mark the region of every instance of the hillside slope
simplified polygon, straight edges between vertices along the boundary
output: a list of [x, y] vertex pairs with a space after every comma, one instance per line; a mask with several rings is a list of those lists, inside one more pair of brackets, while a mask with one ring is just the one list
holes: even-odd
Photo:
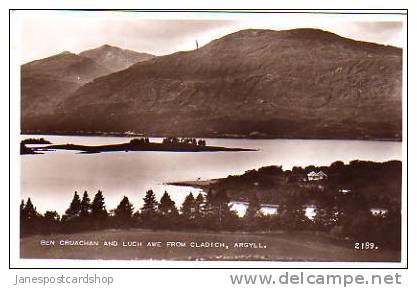
[[401, 129], [402, 49], [346, 39], [332, 33], [313, 29], [300, 29], [280, 31], [250, 29], [237, 32], [216, 40], [197, 50], [175, 53], [136, 64], [125, 70], [96, 79], [82, 87], [65, 100], [56, 112], [54, 121], [34, 121], [27, 128], [48, 131], [124, 131], [131, 130], [152, 135], [163, 135], [261, 137], [378, 139], [401, 139]]
[[21, 66], [21, 108], [22, 122], [27, 117], [31, 115], [50, 114], [56, 109], [56, 105], [60, 103], [70, 94], [87, 82], [97, 77], [111, 73], [112, 72], [90, 59], [66, 51], [56, 55], [27, 63]]

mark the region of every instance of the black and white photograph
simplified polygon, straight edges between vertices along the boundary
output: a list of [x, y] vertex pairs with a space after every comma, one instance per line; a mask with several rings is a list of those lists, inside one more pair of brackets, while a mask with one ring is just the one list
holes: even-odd
[[19, 27], [13, 31], [11, 54], [17, 55], [18, 93], [11, 93], [20, 104], [18, 138], [20, 171], [18, 191], [12, 191], [11, 204], [18, 213], [12, 220], [19, 234], [19, 259], [91, 260], [218, 261], [304, 262], [361, 263], [403, 263], [407, 214], [404, 210], [407, 191], [404, 166], [404, 112], [407, 96], [403, 48], [407, 46], [405, 16], [398, 13], [358, 14], [304, 12], [183, 12], [36, 10], [15, 12], [10, 16]]

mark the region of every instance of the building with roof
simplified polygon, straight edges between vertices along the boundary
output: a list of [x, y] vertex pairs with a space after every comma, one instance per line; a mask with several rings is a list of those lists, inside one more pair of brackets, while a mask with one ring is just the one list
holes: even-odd
[[307, 174], [307, 180], [310, 181], [319, 181], [324, 180], [328, 178], [328, 175], [324, 173], [324, 172], [320, 170], [319, 172], [312, 171], [308, 173]]

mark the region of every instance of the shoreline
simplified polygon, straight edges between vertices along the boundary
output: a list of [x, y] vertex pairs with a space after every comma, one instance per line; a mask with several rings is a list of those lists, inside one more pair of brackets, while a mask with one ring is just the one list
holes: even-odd
[[[248, 135], [224, 135], [200, 136], [196, 136], [182, 135], [179, 137], [191, 137], [211, 139], [230, 139], [259, 140], [312, 140], [347, 141], [367, 141], [390, 142], [396, 142], [402, 143], [404, 139], [400, 138], [376, 138], [372, 139], [368, 138], [352, 138], [336, 137], [332, 138], [320, 137], [288, 137], [266, 136], [256, 136], [256, 137]], [[51, 132], [37, 132], [21, 131], [19, 135], [35, 135], [58, 136], [69, 136], [92, 137], [122, 137], [126, 138], [139, 137], [163, 138], [168, 135], [147, 135], [139, 133], [129, 134], [122, 132], [91, 132], [81, 133], [59, 132], [55, 133]]]
[[215, 184], [226, 178], [216, 178], [218, 179], [199, 180], [195, 180], [179, 181], [163, 183], [163, 184], [167, 185], [178, 186], [187, 187], [191, 187], [201, 189], [205, 191], [210, 185]]

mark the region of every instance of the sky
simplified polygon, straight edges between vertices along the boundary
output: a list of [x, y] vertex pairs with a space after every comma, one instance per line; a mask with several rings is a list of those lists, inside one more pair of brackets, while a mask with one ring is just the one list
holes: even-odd
[[403, 15], [351, 15], [329, 14], [279, 14], [217, 13], [160, 13], [109, 11], [105, 12], [81, 11], [16, 11], [12, 16], [12, 25], [19, 28], [12, 30], [12, 48], [19, 52], [21, 63], [43, 58], [65, 51], [76, 53], [106, 44], [132, 50], [158, 55], [164, 55], [176, 52], [195, 49], [196, 39], [201, 47], [213, 40], [233, 32], [251, 28], [281, 30], [297, 28], [317, 28], [329, 31], [344, 37], [400, 47], [405, 47]]

